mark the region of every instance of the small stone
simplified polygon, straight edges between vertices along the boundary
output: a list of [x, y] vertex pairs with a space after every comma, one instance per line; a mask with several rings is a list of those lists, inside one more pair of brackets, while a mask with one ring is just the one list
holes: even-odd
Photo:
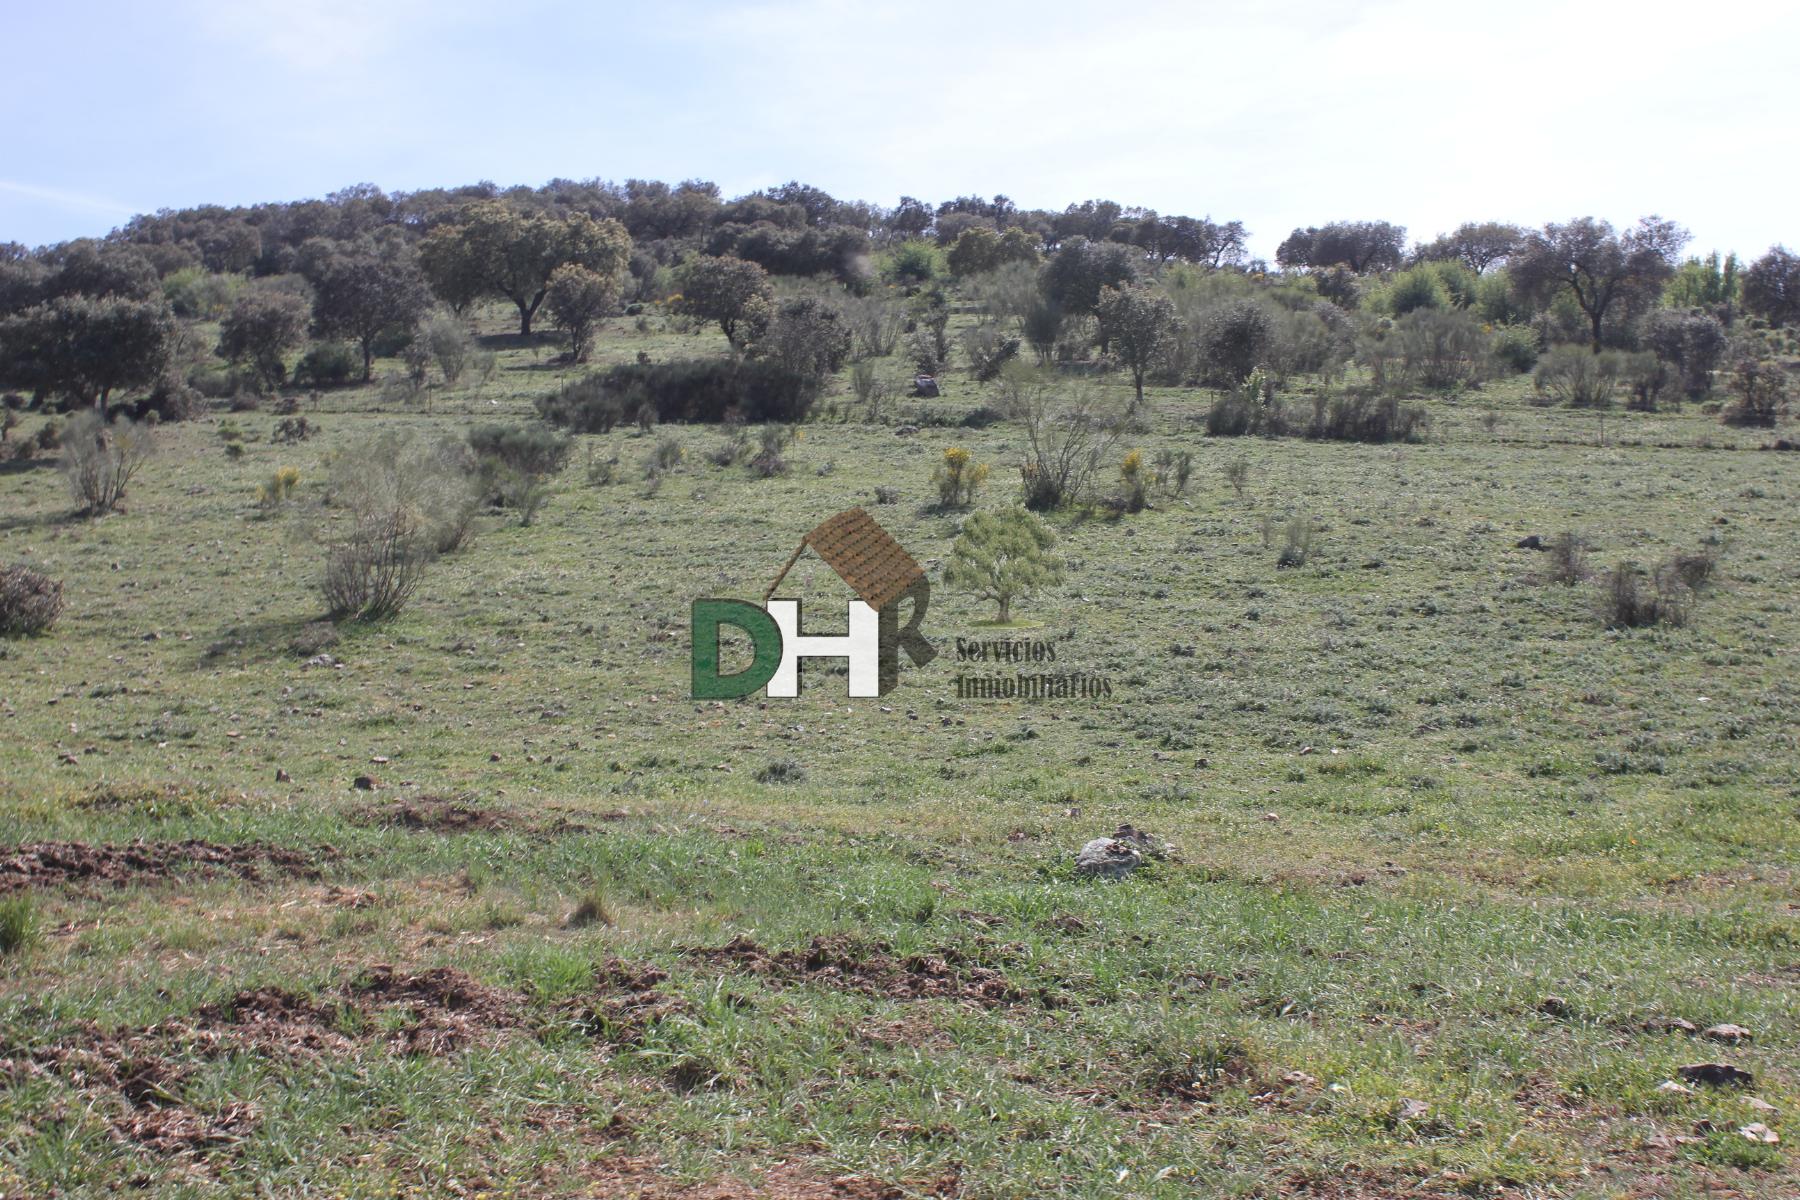
[[1280, 815], [1274, 812], [1265, 812], [1260, 819], [1264, 822], [1269, 823], [1275, 823], [1280, 821]]
[[1679, 1067], [1676, 1073], [1688, 1082], [1718, 1087], [1731, 1086], [1749, 1086], [1755, 1081], [1752, 1073], [1727, 1064], [1713, 1063], [1698, 1063]]
[[1398, 1119], [1402, 1121], [1416, 1121], [1428, 1116], [1431, 1110], [1429, 1105], [1416, 1099], [1403, 1099], [1398, 1112]]
[[1761, 1122], [1750, 1124], [1740, 1128], [1738, 1132], [1743, 1138], [1754, 1143], [1769, 1145], [1779, 1144], [1781, 1139], [1777, 1133]]
[[373, 755], [370, 759], [371, 764], [386, 764], [390, 761], [387, 756], [379, 755]]
[[1655, 1018], [1645, 1022], [1644, 1029], [1649, 1032], [1663, 1032], [1680, 1033], [1692, 1036], [1698, 1032], [1698, 1028], [1693, 1022], [1677, 1017]]
[[1076, 856], [1075, 868], [1078, 875], [1097, 878], [1122, 879], [1142, 865], [1143, 857], [1134, 846], [1111, 838], [1103, 837], [1094, 839], [1085, 844]]
[[1777, 1107], [1757, 1097], [1746, 1097], [1744, 1101], [1745, 1106], [1756, 1112], [1768, 1115], [1776, 1114], [1779, 1110]]
[[1560, 1019], [1565, 1019], [1571, 1016], [1573, 1011], [1572, 1007], [1566, 999], [1556, 995], [1547, 995], [1538, 1004], [1537, 1011], [1546, 1015]]
[[1294, 1070], [1284, 1074], [1281, 1078], [1282, 1084], [1294, 1088], [1308, 1088], [1317, 1087], [1319, 1082], [1316, 1078], [1303, 1071]]
[[374, 777], [365, 774], [356, 776], [353, 782], [353, 787], [358, 790], [372, 791], [377, 789], [378, 783]]
[[275, 778], [276, 782], [291, 782], [291, 775], [284, 769], [278, 768], [275, 774]]
[[490, 762], [495, 763], [502, 761], [502, 756], [496, 752], [494, 753], [490, 753], [489, 760]]
[[1723, 1023], [1707, 1027], [1700, 1035], [1706, 1039], [1733, 1044], [1752, 1039], [1752, 1033], [1744, 1027], [1731, 1023]]
[[1667, 1080], [1657, 1086], [1657, 1092], [1673, 1095], [1693, 1095], [1693, 1089], [1673, 1080]]

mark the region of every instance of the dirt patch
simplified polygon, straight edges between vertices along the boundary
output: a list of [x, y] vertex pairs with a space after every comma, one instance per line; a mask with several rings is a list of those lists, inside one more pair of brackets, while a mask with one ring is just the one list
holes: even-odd
[[248, 880], [260, 880], [265, 870], [316, 877], [318, 862], [337, 856], [330, 846], [306, 852], [257, 842], [229, 845], [198, 840], [175, 842], [138, 841], [120, 845], [55, 842], [31, 843], [0, 849], [0, 894], [33, 887], [104, 883], [119, 886], [176, 878], [229, 874]]
[[1026, 1001], [1027, 994], [999, 972], [970, 963], [961, 952], [948, 946], [926, 954], [897, 958], [885, 942], [864, 942], [847, 935], [815, 936], [807, 949], [773, 952], [741, 934], [722, 947], [689, 950], [690, 955], [713, 964], [784, 982], [812, 982], [849, 991], [896, 1000], [950, 999], [989, 1008]]
[[487, 1030], [513, 1028], [520, 1023], [525, 999], [519, 992], [485, 986], [456, 968], [439, 967], [416, 973], [403, 972], [385, 964], [368, 968], [343, 988], [342, 993], [363, 1008], [406, 1008], [414, 1015], [414, 1023], [395, 1032], [391, 1040], [406, 1053], [433, 1056], [444, 1054], [468, 1043]]
[[657, 968], [636, 966], [617, 959], [609, 959], [596, 969], [594, 995], [573, 1005], [576, 1024], [587, 1034], [617, 1045], [638, 1045], [649, 1028], [662, 1020], [692, 1010], [685, 999], [665, 994], [658, 986], [667, 980], [667, 974]]
[[514, 825], [510, 814], [477, 806], [466, 797], [456, 798], [425, 795], [412, 800], [367, 808], [356, 817], [359, 823], [371, 826], [450, 834], [467, 832], [502, 831]]
[[596, 1197], [632, 1196], [647, 1200], [898, 1200], [906, 1195], [953, 1197], [960, 1194], [960, 1179], [954, 1172], [908, 1189], [860, 1174], [836, 1172], [799, 1163], [782, 1163], [748, 1176], [719, 1179], [700, 1184], [681, 1186], [668, 1179], [664, 1168], [653, 1159], [620, 1156], [603, 1161], [589, 1171], [590, 1189], [586, 1194]]
[[[519, 991], [485, 985], [451, 966], [409, 971], [384, 964], [371, 966], [316, 998], [275, 986], [244, 989], [226, 1000], [150, 1026], [111, 1031], [81, 1022], [51, 1045], [23, 1047], [0, 1041], [0, 1080], [53, 1075], [85, 1093], [121, 1137], [164, 1153], [196, 1153], [238, 1143], [254, 1130], [259, 1111], [249, 1102], [233, 1101], [212, 1107], [196, 1106], [183, 1094], [199, 1063], [242, 1052], [303, 1059], [327, 1055], [346, 1056], [380, 1044], [409, 1055], [442, 1056], [485, 1036], [531, 1025], [527, 997]], [[596, 971], [594, 996], [584, 1001], [588, 1033], [622, 1045], [636, 1040], [651, 1023], [687, 1005], [656, 987], [667, 978], [662, 972], [611, 959]], [[391, 1013], [411, 1018], [395, 1028]]]

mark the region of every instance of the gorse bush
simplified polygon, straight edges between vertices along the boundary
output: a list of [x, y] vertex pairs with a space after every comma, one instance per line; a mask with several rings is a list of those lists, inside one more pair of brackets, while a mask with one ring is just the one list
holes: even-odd
[[292, 498], [300, 478], [299, 469], [291, 466], [280, 466], [272, 473], [269, 479], [257, 487], [257, 503], [261, 508], [276, 508]]
[[1572, 586], [1588, 577], [1586, 545], [1584, 540], [1572, 532], [1564, 532], [1555, 536], [1549, 545], [1551, 567], [1550, 576], [1552, 580], [1565, 586]]
[[85, 411], [71, 418], [61, 436], [62, 469], [74, 498], [85, 506], [86, 513], [97, 516], [111, 511], [123, 497], [130, 480], [156, 450], [152, 431], [121, 415], [109, 425], [96, 412]]
[[1192, 473], [1192, 454], [1186, 450], [1178, 452], [1165, 449], [1159, 451], [1153, 465], [1153, 480], [1156, 486], [1169, 495], [1179, 497], [1184, 494]]
[[1519, 326], [1506, 326], [1496, 331], [1491, 344], [1491, 353], [1495, 365], [1502, 370], [1515, 375], [1530, 371], [1537, 363], [1539, 352], [1536, 334], [1529, 329]]
[[516, 512], [522, 525], [529, 525], [548, 497], [548, 481], [563, 469], [573, 446], [570, 438], [542, 425], [482, 425], [470, 431], [467, 441], [475, 459], [483, 502]]
[[1281, 568], [1303, 567], [1312, 555], [1314, 546], [1314, 523], [1309, 515], [1299, 514], [1290, 518], [1285, 527], [1283, 545], [1277, 557], [1277, 566]]
[[951, 447], [944, 450], [942, 459], [933, 471], [932, 482], [938, 493], [940, 507], [946, 509], [972, 506], [977, 491], [989, 476], [989, 466], [974, 461], [969, 451], [961, 447]]
[[1285, 407], [1276, 395], [1273, 378], [1259, 368], [1220, 396], [1209, 409], [1205, 419], [1205, 428], [1208, 436], [1254, 436], [1277, 437], [1290, 432]]
[[997, 377], [1007, 363], [1017, 358], [1022, 345], [1020, 337], [1003, 333], [995, 324], [981, 324], [966, 329], [960, 337], [971, 372], [978, 381], [990, 381]]
[[1021, 468], [1025, 506], [1036, 512], [1086, 501], [1093, 479], [1123, 432], [1123, 415], [1092, 390], [1078, 387], [1066, 395], [1059, 395], [1044, 376], [1017, 363], [1004, 370], [1001, 379], [1005, 411], [1024, 428], [1027, 445]]
[[1626, 561], [1618, 564], [1600, 584], [1599, 605], [1603, 619], [1609, 628], [1632, 628], [1662, 626], [1680, 627], [1688, 623], [1691, 613], [1691, 592], [1674, 576], [1655, 571], [1648, 579], [1637, 562]]
[[1200, 379], [1214, 386], [1235, 387], [1247, 379], [1259, 367], [1269, 363], [1275, 343], [1276, 325], [1272, 312], [1259, 300], [1240, 297], [1225, 300], [1201, 312], [1193, 330], [1193, 350]]
[[39, 571], [21, 564], [12, 564], [0, 569], [0, 636], [12, 638], [37, 635], [47, 632], [53, 625], [63, 609], [62, 585]]
[[1416, 309], [1396, 320], [1391, 340], [1402, 365], [1404, 380], [1422, 387], [1441, 390], [1471, 385], [1485, 377], [1490, 362], [1491, 343], [1474, 316], [1459, 310]]
[[1731, 372], [1728, 385], [1733, 398], [1722, 414], [1723, 422], [1734, 426], [1772, 428], [1789, 408], [1790, 386], [1786, 371], [1778, 362], [1742, 352]]
[[1124, 490], [1123, 505], [1125, 511], [1134, 513], [1142, 511], [1147, 505], [1147, 484], [1143, 454], [1140, 450], [1134, 449], [1126, 452], [1119, 469]]
[[732, 360], [698, 360], [669, 363], [622, 364], [568, 384], [558, 392], [538, 399], [537, 408], [547, 422], [578, 432], [607, 432], [630, 415], [646, 410], [662, 423], [717, 423], [733, 416], [748, 422], [804, 420], [818, 395], [820, 379], [767, 358]]

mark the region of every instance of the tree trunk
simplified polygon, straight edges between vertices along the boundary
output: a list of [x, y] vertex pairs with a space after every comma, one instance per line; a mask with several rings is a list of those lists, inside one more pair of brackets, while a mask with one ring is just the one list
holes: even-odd
[[999, 606], [998, 621], [1001, 624], [1005, 624], [1010, 623], [1010, 596], [1004, 596], [998, 599]]
[[367, 383], [372, 380], [372, 362], [373, 358], [372, 345], [372, 338], [365, 337], [360, 341], [364, 367], [363, 382]]
[[1602, 335], [1601, 331], [1602, 325], [1603, 310], [1590, 313], [1593, 350], [1597, 355], [1602, 349]]
[[520, 336], [528, 339], [532, 332], [531, 325], [534, 314], [534, 308], [521, 300], [514, 300], [520, 315]]

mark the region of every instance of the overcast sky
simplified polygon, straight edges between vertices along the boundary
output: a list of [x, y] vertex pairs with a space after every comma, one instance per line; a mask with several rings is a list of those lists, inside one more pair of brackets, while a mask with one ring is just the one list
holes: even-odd
[[1391, 219], [1422, 240], [1472, 218], [1538, 223], [1592, 213], [1622, 225], [1653, 211], [1689, 226], [1698, 252], [1714, 247], [1754, 256], [1779, 240], [1800, 247], [1800, 101], [1792, 59], [1800, 42], [1800, 6], [1720, 0], [1701, 5], [1513, 1], [1487, 9], [1438, 1], [1237, 3], [849, 3], [797, 0], [738, 5], [685, 0], [621, 4], [550, 0], [76, 0], [7, 6], [7, 74], [0, 94], [0, 239], [38, 244], [106, 232], [139, 210], [305, 198], [365, 180], [395, 191], [489, 179], [504, 185], [568, 178], [709, 178], [730, 196], [794, 178], [873, 203], [1004, 192], [1022, 207], [1056, 207], [1093, 197], [1246, 223], [1265, 257], [1293, 226], [1339, 219]]

